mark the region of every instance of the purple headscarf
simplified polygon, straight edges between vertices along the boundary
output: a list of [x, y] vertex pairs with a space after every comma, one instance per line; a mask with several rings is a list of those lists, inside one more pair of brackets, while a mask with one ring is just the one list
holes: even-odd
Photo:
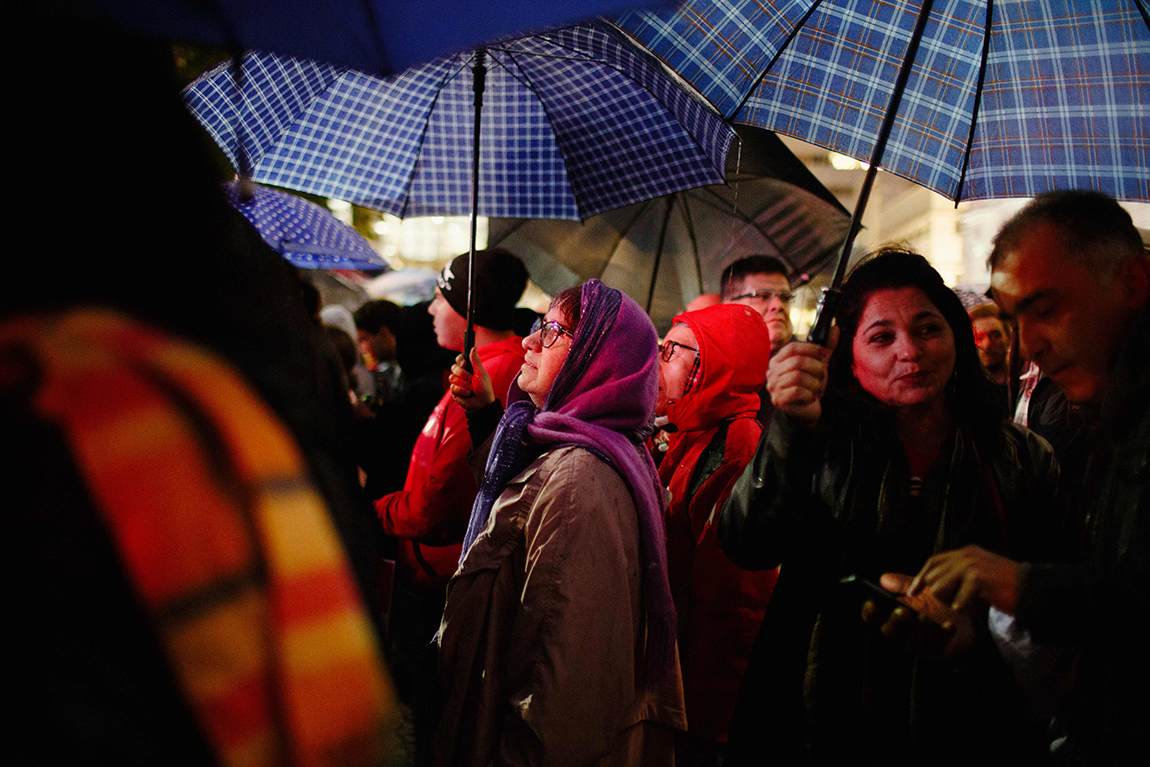
[[509, 480], [526, 466], [529, 456], [570, 444], [585, 448], [612, 466], [628, 485], [638, 513], [643, 574], [642, 589], [647, 620], [647, 670], [662, 679], [674, 665], [675, 615], [668, 582], [662, 496], [654, 463], [643, 441], [650, 434], [658, 383], [657, 334], [649, 318], [631, 298], [593, 278], [581, 288], [581, 317], [568, 353], [541, 409], [537, 409], [516, 384], [512, 383], [507, 410], [496, 432], [482, 485], [475, 502], [464, 543], [462, 558], [486, 525], [492, 507]]

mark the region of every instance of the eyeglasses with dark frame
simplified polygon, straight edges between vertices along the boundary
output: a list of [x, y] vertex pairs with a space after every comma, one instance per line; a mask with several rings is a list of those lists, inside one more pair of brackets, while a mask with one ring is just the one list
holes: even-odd
[[670, 363], [674, 355], [676, 347], [680, 347], [698, 353], [698, 349], [670, 340], [666, 340], [659, 346], [660, 352], [660, 356], [663, 362]]
[[560, 336], [563, 335], [573, 338], [573, 331], [565, 327], [556, 321], [544, 321], [538, 318], [533, 325], [529, 335], [540, 334], [540, 343], [545, 348], [549, 348], [554, 345]]
[[730, 298], [726, 302], [732, 302], [744, 299], [764, 299], [769, 302], [776, 297], [785, 305], [790, 305], [795, 298], [795, 294], [789, 291], [778, 291], [766, 289], [756, 290]]

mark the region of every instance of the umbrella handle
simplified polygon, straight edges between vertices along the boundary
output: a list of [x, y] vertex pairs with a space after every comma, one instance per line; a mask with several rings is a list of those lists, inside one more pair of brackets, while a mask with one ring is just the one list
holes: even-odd
[[841, 291], [837, 288], [824, 288], [816, 309], [815, 321], [807, 337], [807, 342], [820, 345], [825, 347], [829, 341], [830, 331], [841, 301]]
[[486, 70], [485, 61], [487, 49], [481, 48], [476, 51], [473, 70], [474, 114], [470, 229], [470, 245], [468, 263], [467, 312], [463, 351], [464, 359], [464, 369], [469, 373], [473, 372], [471, 362], [471, 351], [475, 344], [473, 291], [474, 281], [474, 266], [476, 247], [480, 162], [480, 132], [483, 97], [485, 89]]
[[475, 334], [473, 324], [469, 323], [465, 331], [464, 340], [464, 347], [463, 356], [464, 360], [463, 369], [472, 374], [473, 370], [470, 358], [470, 353], [475, 344]]

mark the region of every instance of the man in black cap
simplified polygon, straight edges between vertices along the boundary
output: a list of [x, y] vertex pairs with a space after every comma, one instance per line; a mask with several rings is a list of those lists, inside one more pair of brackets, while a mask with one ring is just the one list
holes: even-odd
[[[446, 393], [425, 425], [413, 451], [404, 490], [388, 494], [374, 503], [385, 533], [401, 538], [400, 578], [441, 601], [446, 583], [458, 564], [461, 543], [477, 488], [465, 458], [470, 446], [464, 413]], [[522, 339], [514, 334], [515, 306], [526, 286], [528, 272], [519, 259], [504, 250], [484, 250], [475, 253], [475, 345], [485, 368], [490, 372], [497, 396], [504, 397], [523, 362]], [[439, 277], [435, 298], [429, 308], [439, 346], [452, 351], [462, 351], [466, 326], [467, 276], [467, 255], [461, 255], [447, 265]]]
[[[398, 539], [397, 570], [391, 620], [392, 636], [402, 652], [406, 646], [412, 653], [405, 659], [414, 675], [428, 677], [411, 681], [432, 696], [436, 687], [433, 637], [442, 614], [448, 580], [458, 565], [463, 537], [478, 488], [466, 459], [471, 443], [464, 412], [448, 393], [443, 396], [416, 441], [403, 490], [388, 494], [374, 502], [384, 532]], [[514, 334], [515, 307], [526, 286], [528, 274], [520, 259], [503, 250], [476, 251], [474, 268], [475, 344], [482, 364], [491, 377], [495, 393], [504, 404], [507, 391], [523, 364], [522, 338]], [[441, 273], [434, 301], [429, 305], [439, 346], [454, 351], [463, 351], [467, 307], [468, 255], [456, 257]], [[418, 750], [422, 751], [423, 738], [434, 733], [434, 716], [414, 700]]]

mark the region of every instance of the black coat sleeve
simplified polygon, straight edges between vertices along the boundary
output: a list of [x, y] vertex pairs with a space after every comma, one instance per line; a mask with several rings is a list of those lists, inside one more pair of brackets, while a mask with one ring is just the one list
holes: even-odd
[[753, 459], [737, 480], [720, 516], [719, 535], [723, 551], [738, 566], [751, 570], [769, 569], [779, 565], [784, 557], [798, 554], [805, 542], [822, 540], [833, 521], [832, 503], [817, 472], [820, 466], [828, 466], [848, 459], [826, 456], [826, 435], [801, 427], [781, 412], [776, 412], [764, 432]]

